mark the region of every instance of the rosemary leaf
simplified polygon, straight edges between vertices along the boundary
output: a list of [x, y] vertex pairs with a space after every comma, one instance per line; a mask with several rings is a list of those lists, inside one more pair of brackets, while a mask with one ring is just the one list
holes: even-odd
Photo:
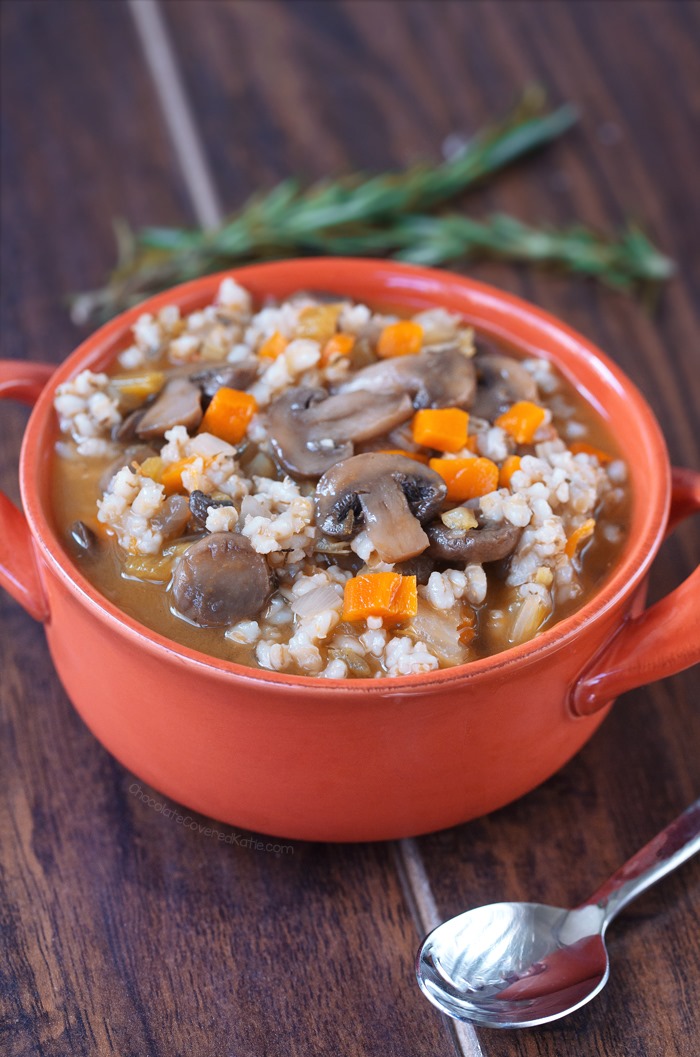
[[562, 230], [530, 227], [510, 216], [499, 214], [480, 222], [458, 215], [437, 217], [419, 216], [404, 218], [395, 229], [396, 249], [394, 256], [398, 259], [424, 265], [432, 265], [484, 255], [515, 261], [559, 265], [572, 272], [592, 276], [612, 287], [628, 291], [638, 283], [667, 281], [674, 273], [674, 263], [658, 251], [637, 227], [630, 226], [618, 237], [607, 237], [578, 226]]
[[577, 115], [570, 105], [543, 114], [544, 93], [536, 87], [526, 90], [517, 108], [501, 123], [478, 134], [456, 155], [436, 165], [415, 166], [402, 172], [327, 180], [304, 190], [295, 179], [287, 179], [268, 192], [255, 196], [214, 230], [148, 227], [135, 235], [123, 221], [115, 225], [119, 250], [118, 263], [105, 288], [77, 295], [72, 302], [72, 318], [79, 323], [102, 320], [171, 285], [243, 262], [305, 254], [390, 255], [417, 263], [434, 264], [486, 254], [512, 260], [559, 264], [570, 271], [591, 275], [625, 290], [641, 280], [663, 281], [672, 273], [672, 263], [655, 249], [640, 230], [631, 228], [618, 239], [608, 239], [577, 227], [566, 231], [538, 230], [502, 214], [480, 222], [463, 215], [433, 216], [428, 213], [521, 157], [557, 138], [574, 124]]

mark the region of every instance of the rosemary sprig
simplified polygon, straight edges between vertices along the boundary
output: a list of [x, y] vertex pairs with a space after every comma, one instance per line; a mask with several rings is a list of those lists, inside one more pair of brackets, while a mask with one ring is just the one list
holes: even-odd
[[577, 120], [570, 105], [543, 115], [543, 93], [531, 88], [504, 122], [477, 135], [455, 156], [435, 166], [418, 166], [402, 172], [367, 177], [360, 175], [320, 183], [304, 191], [295, 179], [285, 180], [267, 194], [255, 197], [215, 229], [147, 228], [135, 235], [122, 221], [116, 231], [120, 259], [105, 288], [80, 294], [73, 300], [72, 313], [75, 322], [102, 320], [168, 286], [247, 260], [273, 258], [308, 253], [370, 255], [392, 254], [400, 259], [432, 265], [484, 253], [512, 260], [556, 263], [571, 271], [593, 275], [610, 284], [627, 290], [641, 280], [664, 280], [672, 273], [672, 262], [658, 253], [641, 232], [631, 228], [619, 238], [609, 240], [578, 227], [566, 231], [536, 230], [502, 214], [479, 222], [462, 215], [432, 216], [426, 214], [522, 156], [557, 138]]
[[674, 272], [673, 262], [658, 251], [639, 228], [631, 225], [614, 238], [608, 238], [580, 226], [560, 230], [530, 227], [508, 215], [495, 214], [482, 223], [457, 215], [439, 217], [415, 216], [404, 218], [396, 227], [396, 258], [418, 264], [435, 265], [453, 260], [485, 255], [513, 261], [557, 265], [571, 272], [594, 277], [613, 287], [626, 291], [643, 282], [656, 283], [668, 280]]

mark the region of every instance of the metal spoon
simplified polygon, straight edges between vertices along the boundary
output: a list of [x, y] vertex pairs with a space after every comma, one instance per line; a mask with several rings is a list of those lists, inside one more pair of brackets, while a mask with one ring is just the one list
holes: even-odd
[[416, 969], [420, 989], [436, 1007], [453, 1018], [496, 1028], [516, 1028], [540, 1025], [561, 1018], [586, 1004], [602, 990], [609, 976], [609, 960], [603, 937], [608, 925], [626, 904], [700, 850], [700, 798], [624, 865], [584, 903], [572, 910], [532, 903], [495, 903], [466, 912], [441, 924], [424, 939], [417, 956]]

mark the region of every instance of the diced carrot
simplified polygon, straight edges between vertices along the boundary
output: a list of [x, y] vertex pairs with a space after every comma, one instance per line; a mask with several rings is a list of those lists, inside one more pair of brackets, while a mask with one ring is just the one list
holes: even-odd
[[222, 387], [217, 390], [204, 415], [198, 432], [207, 432], [232, 444], [237, 444], [242, 440], [253, 417], [257, 410], [257, 403], [253, 394], [226, 387]]
[[466, 445], [469, 416], [467, 412], [457, 407], [435, 409], [422, 409], [417, 411], [412, 422], [413, 439], [415, 444], [445, 452], [458, 452]]
[[417, 584], [415, 576], [406, 576], [390, 572], [357, 575], [346, 582], [344, 592], [343, 620], [357, 621], [372, 617], [379, 617], [390, 623], [399, 623], [415, 616], [417, 612]]
[[275, 359], [284, 352], [289, 342], [279, 331], [275, 331], [262, 345], [257, 353], [259, 357], [267, 359]]
[[570, 451], [576, 454], [583, 453], [595, 456], [602, 465], [612, 461], [612, 456], [605, 451], [587, 443], [588, 442], [578, 441], [569, 445]]
[[478, 455], [478, 436], [475, 434], [471, 434], [473, 435], [468, 436], [465, 442], [464, 447], [471, 452]]
[[338, 318], [342, 309], [342, 303], [314, 305], [303, 307], [300, 312], [295, 330], [295, 337], [314, 340], [323, 345], [332, 338], [335, 332]]
[[418, 353], [421, 347], [423, 339], [423, 327], [415, 322], [406, 320], [387, 325], [381, 332], [377, 347], [377, 353], [380, 358], [388, 358]]
[[352, 353], [355, 343], [355, 338], [352, 334], [339, 333], [334, 335], [326, 342], [322, 351], [321, 360], [321, 365], [324, 366], [344, 356], [348, 356]]
[[574, 530], [568, 539], [565, 548], [565, 553], [570, 559], [573, 558], [582, 545], [591, 537], [595, 529], [596, 522], [593, 518], [589, 518], [582, 523], [578, 528]]
[[537, 431], [544, 421], [546, 414], [545, 409], [538, 405], [529, 401], [518, 401], [495, 420], [495, 424], [501, 427], [513, 437], [518, 444], [531, 444]]
[[384, 454], [401, 455], [427, 465], [429, 460], [429, 456], [424, 454], [412, 452], [400, 449], [382, 449], [377, 453]]
[[521, 464], [521, 458], [516, 455], [511, 455], [505, 459], [501, 466], [499, 476], [499, 487], [508, 488], [510, 487], [511, 480], [513, 473], [519, 469]]
[[190, 456], [168, 465], [162, 470], [160, 480], [168, 496], [185, 490], [182, 481], [182, 474], [188, 467], [193, 465], [198, 456]]
[[439, 474], [447, 484], [447, 500], [460, 502], [479, 497], [493, 491], [498, 488], [499, 472], [498, 466], [489, 459], [479, 457], [460, 459], [446, 459], [434, 458], [429, 460], [429, 466]]
[[461, 644], [466, 646], [473, 640], [476, 634], [476, 614], [471, 608], [463, 617], [463, 618], [457, 626], [458, 639]]

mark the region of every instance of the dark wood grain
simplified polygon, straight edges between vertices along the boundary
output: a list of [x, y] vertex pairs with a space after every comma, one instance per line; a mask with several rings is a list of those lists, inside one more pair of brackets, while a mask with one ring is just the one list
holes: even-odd
[[[208, 836], [164, 814], [158, 794], [150, 806], [136, 791], [133, 778], [104, 752], [76, 716], [55, 678], [41, 629], [2, 593], [0, 649], [3, 795], [0, 822], [2, 848], [0, 1050], [7, 1055], [156, 1057], [330, 1053], [355, 1051], [400, 1056], [454, 1053], [446, 1027], [428, 1018], [411, 977], [415, 933], [388, 847], [287, 846], [280, 854], [245, 845], [248, 836], [197, 817], [192, 824], [217, 830]], [[112, 258], [111, 217], [124, 214], [134, 223], [193, 221], [126, 5], [112, 2], [3, 3], [3, 331], [5, 355], [59, 361], [82, 336], [69, 322], [63, 298], [74, 290], [99, 284]], [[2, 486], [16, 498], [16, 464], [26, 411], [2, 405], [0, 448]]]
[[[225, 204], [236, 206], [247, 171], [221, 132], [241, 85], [250, 109], [273, 112], [275, 129], [257, 129], [276, 149], [258, 178], [268, 184], [290, 170], [317, 176], [328, 167], [396, 166], [438, 153], [444, 136], [455, 130], [470, 132], [509, 104], [524, 82], [540, 80], [557, 100], [572, 99], [583, 111], [580, 127], [555, 148], [517, 168], [468, 200], [476, 213], [502, 208], [527, 220], [564, 224], [579, 220], [604, 229], [638, 218], [681, 267], [654, 315], [628, 299], [593, 285], [489, 263], [471, 271], [539, 303], [597, 341], [638, 382], [662, 424], [675, 462], [698, 466], [697, 411], [699, 404], [697, 262], [692, 233], [698, 230], [697, 141], [689, 132], [699, 102], [691, 87], [700, 58], [697, 33], [688, 32], [687, 11], [657, 4], [447, 3], [375, 3], [217, 6], [195, 27], [182, 4], [167, 9]], [[575, 903], [698, 794], [700, 725], [697, 709], [697, 673], [691, 672], [626, 696], [589, 748], [542, 789], [493, 817], [419, 842], [442, 915], [501, 896]], [[481, 1033], [486, 1054], [604, 1053], [608, 1055], [689, 1055], [700, 1028], [698, 1017], [698, 867], [693, 865], [644, 898], [612, 932], [613, 980], [600, 1000], [561, 1027], [518, 1035]], [[657, 597], [691, 571], [698, 559], [696, 527], [688, 526], [662, 550], [652, 575], [652, 597]], [[198, 75], [196, 55], [205, 49], [218, 67], [217, 93]], [[235, 73], [224, 73], [230, 41], [237, 41]], [[198, 49], [184, 46], [194, 32]]]
[[[279, 855], [220, 841], [168, 818], [133, 790], [134, 779], [99, 747], [74, 713], [54, 676], [41, 630], [4, 595], [0, 599], [2, 764], [0, 1047], [9, 1054], [219, 1057], [223, 1054], [444, 1055], [454, 1053], [453, 1035], [413, 984], [411, 964], [416, 935], [389, 846], [301, 846]], [[476, 214], [504, 208], [527, 220], [612, 226], [639, 217], [681, 268], [653, 316], [633, 301], [585, 283], [490, 262], [469, 271], [537, 302], [593, 338], [637, 381], [663, 425], [674, 461], [697, 466], [698, 361], [697, 149], [699, 22], [694, 4], [424, 0], [324, 2], [168, 0], [163, 9], [220, 196], [228, 208], [291, 172], [310, 178], [349, 168], [383, 168], [437, 155], [446, 134], [473, 131], [508, 105], [528, 79], [547, 83], [554, 100], [573, 99], [584, 118], [564, 142], [511, 171], [467, 200]], [[192, 221], [190, 201], [168, 139], [126, 4], [113, 0], [3, 0], [2, 293], [3, 355], [58, 360], [77, 342], [61, 299], [70, 291], [99, 283], [112, 257], [110, 218], [124, 214], [134, 223]], [[624, 697], [589, 746], [559, 774], [523, 800], [487, 818], [418, 841], [441, 915], [499, 898], [575, 903], [699, 793], [698, 674], [687, 673]], [[610, 932], [613, 979], [597, 1002], [560, 1025], [523, 1034], [480, 1032], [485, 1057], [577, 1054], [583, 1057], [692, 1057], [699, 1035], [698, 866], [690, 864], [634, 905]], [[660, 553], [651, 579], [654, 598], [684, 577], [698, 560], [697, 532], [686, 526]], [[25, 412], [3, 405], [0, 421], [0, 483], [16, 496], [16, 461]], [[198, 818], [229, 837], [235, 831]]]

